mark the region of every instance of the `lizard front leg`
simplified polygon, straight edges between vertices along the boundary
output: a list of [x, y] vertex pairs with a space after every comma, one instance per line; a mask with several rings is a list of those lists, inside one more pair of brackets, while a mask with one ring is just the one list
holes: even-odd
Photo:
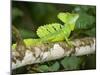
[[74, 47], [70, 40], [66, 37], [65, 36], [65, 40], [66, 42], [68, 47], [71, 48], [72, 48], [71, 54], [70, 55], [75, 52]]
[[66, 37], [65, 36], [65, 40], [68, 46], [68, 47], [73, 48], [73, 46], [69, 39]]

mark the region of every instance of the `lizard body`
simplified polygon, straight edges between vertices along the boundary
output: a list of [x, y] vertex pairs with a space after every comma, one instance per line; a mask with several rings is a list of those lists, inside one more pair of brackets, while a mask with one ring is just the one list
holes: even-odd
[[[63, 25], [58, 23], [47, 24], [43, 26], [40, 26], [37, 31], [37, 35], [40, 37], [37, 39], [24, 39], [24, 41], [26, 45], [27, 46], [31, 46], [45, 43], [52, 42], [56, 42], [66, 40], [68, 44], [68, 39], [71, 33], [72, 30], [73, 32], [75, 25], [75, 24], [79, 16], [78, 14], [72, 14], [67, 12], [65, 13], [62, 12], [57, 15], [58, 19], [60, 19], [63, 23]], [[15, 43], [14, 46], [15, 48]]]

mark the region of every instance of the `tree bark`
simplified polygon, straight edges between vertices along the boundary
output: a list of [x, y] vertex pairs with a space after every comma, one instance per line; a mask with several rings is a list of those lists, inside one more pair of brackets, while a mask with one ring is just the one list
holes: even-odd
[[95, 42], [95, 38], [91, 37], [84, 37], [86, 38], [81, 38], [72, 40], [71, 42], [73, 46], [74, 47], [70, 47], [65, 43], [67, 42], [60, 42], [52, 43], [44, 44], [36, 46], [26, 47], [25, 50], [20, 50], [20, 51], [16, 49], [12, 49], [12, 69], [15, 69], [19, 67], [24, 66], [28, 64], [32, 64], [44, 62], [52, 60], [59, 59], [65, 56], [80, 56], [84, 55], [91, 54], [95, 53], [96, 49], [95, 48], [96, 44]]

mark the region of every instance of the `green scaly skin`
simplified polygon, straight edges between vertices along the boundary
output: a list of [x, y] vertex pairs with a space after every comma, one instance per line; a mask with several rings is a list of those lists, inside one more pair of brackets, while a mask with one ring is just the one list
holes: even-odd
[[[68, 13], [64, 13], [62, 12], [57, 15], [57, 16], [64, 24], [65, 25], [58, 24], [60, 23], [55, 23], [49, 24], [42, 26], [39, 27], [37, 31], [37, 35], [39, 36], [39, 39], [30, 39], [32, 38], [28, 39], [24, 39], [24, 41], [27, 47], [28, 46], [33, 46], [36, 45], [34, 46], [41, 44], [51, 42], [57, 42], [67, 40], [65, 41], [69, 44], [67, 45], [71, 45], [71, 44], [68, 40], [69, 37], [71, 33], [71, 31], [73, 31], [75, 27], [75, 24], [79, 16], [78, 14], [73, 14], [66, 12]], [[15, 48], [16, 46], [16, 44], [13, 44], [12, 47]]]

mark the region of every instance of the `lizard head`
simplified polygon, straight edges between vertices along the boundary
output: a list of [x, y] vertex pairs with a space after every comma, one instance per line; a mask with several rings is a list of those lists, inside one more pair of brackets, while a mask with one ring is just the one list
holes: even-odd
[[57, 15], [57, 16], [64, 24], [65, 25], [70, 25], [71, 30], [74, 30], [75, 24], [78, 18], [79, 18], [79, 14], [71, 13], [65, 12], [67, 13], [62, 12]]
[[79, 16], [79, 14], [71, 13], [65, 12], [67, 13], [62, 12], [58, 14], [57, 17], [64, 23], [75, 23]]

